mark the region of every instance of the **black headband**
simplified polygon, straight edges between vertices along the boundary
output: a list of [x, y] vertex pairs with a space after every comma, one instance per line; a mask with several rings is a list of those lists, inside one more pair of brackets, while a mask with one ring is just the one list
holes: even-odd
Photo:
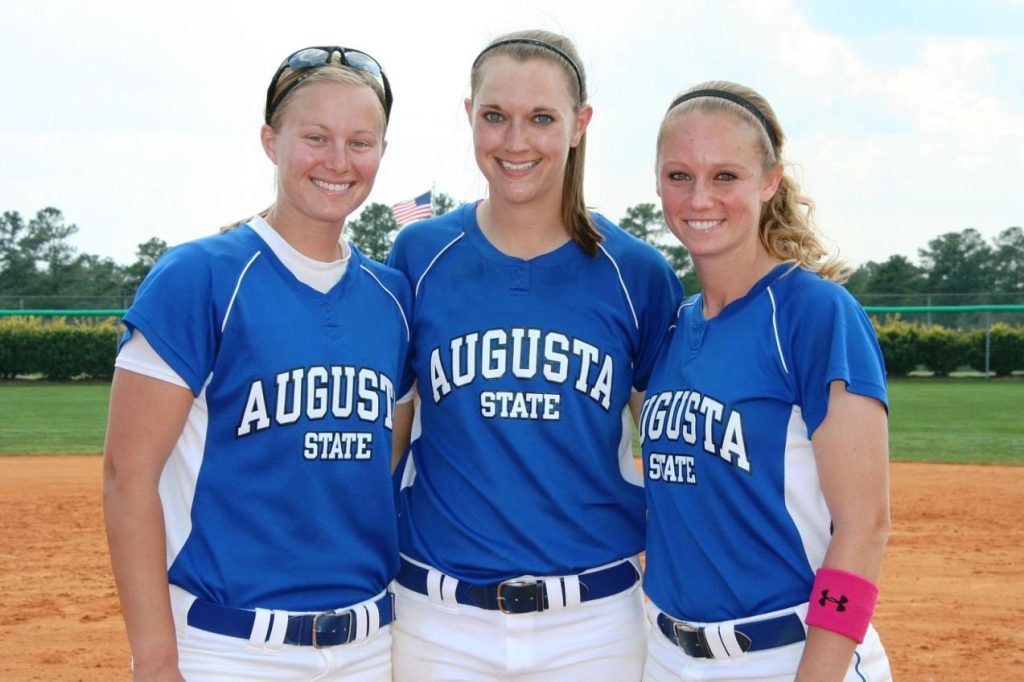
[[498, 47], [513, 44], [524, 44], [536, 46], [546, 49], [558, 55], [566, 61], [572, 68], [575, 74], [579, 88], [578, 92], [581, 99], [585, 97], [582, 74], [572, 58], [565, 52], [554, 45], [540, 40], [525, 38], [511, 38], [509, 39], [500, 40], [489, 45], [482, 50], [473, 62], [472, 68], [476, 68], [482, 57], [489, 51]]
[[768, 135], [773, 147], [777, 146], [777, 142], [765, 115], [754, 105], [743, 97], [727, 91], [716, 89], [702, 89], [683, 94], [675, 99], [667, 110], [670, 111], [683, 102], [700, 97], [715, 97], [728, 100], [742, 107], [754, 116], [760, 123]]

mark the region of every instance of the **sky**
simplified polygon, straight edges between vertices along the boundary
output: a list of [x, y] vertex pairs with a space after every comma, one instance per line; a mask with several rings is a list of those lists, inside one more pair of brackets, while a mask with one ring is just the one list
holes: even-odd
[[70, 242], [80, 251], [131, 264], [139, 244], [155, 236], [173, 245], [208, 234], [272, 204], [275, 188], [274, 168], [259, 144], [266, 85], [284, 56], [309, 45], [344, 45], [368, 52], [383, 64], [396, 95], [387, 148], [370, 201], [391, 205], [433, 188], [463, 202], [483, 197], [487, 188], [476, 166], [464, 106], [471, 62], [482, 47], [504, 32], [526, 28], [550, 29], [571, 37], [581, 54], [595, 112], [587, 137], [586, 203], [615, 221], [637, 203], [656, 202], [653, 145], [662, 114], [677, 92], [704, 80], [726, 79], [752, 86], [771, 102], [789, 139], [785, 156], [816, 205], [819, 226], [853, 265], [901, 254], [918, 263], [918, 250], [941, 234], [975, 227], [988, 241], [1024, 218], [1024, 0], [981, 0], [928, 3], [908, 0], [639, 0], [598, 4], [592, 0], [322, 2], [94, 0], [13, 0], [4, 4], [0, 39], [0, 211], [18, 211], [27, 219], [46, 206], [57, 207], [79, 230]]

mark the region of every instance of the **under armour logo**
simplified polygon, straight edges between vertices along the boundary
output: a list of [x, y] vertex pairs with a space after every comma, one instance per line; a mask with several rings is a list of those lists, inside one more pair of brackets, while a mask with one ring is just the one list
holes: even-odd
[[830, 597], [828, 589], [824, 589], [820, 600], [819, 601], [819, 606], [824, 606], [830, 602], [836, 604], [836, 612], [843, 612], [846, 610], [845, 605], [849, 600], [844, 594], [838, 598]]

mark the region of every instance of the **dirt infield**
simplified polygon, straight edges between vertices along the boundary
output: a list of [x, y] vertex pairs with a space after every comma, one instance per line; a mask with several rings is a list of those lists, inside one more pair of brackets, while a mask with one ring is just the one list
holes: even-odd
[[[883, 574], [881, 600], [875, 620], [899, 681], [1024, 680], [1024, 505], [1024, 467], [975, 467], [948, 465], [894, 464], [892, 468], [893, 532]], [[109, 567], [101, 516], [100, 457], [94, 456], [0, 457], [0, 593], [5, 612], [0, 622], [0, 680], [130, 680], [128, 647]]]

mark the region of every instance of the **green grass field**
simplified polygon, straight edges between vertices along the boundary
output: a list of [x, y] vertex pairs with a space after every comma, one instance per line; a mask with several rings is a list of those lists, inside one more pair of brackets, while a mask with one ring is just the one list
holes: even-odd
[[97, 453], [102, 451], [110, 390], [109, 385], [92, 383], [49, 384], [18, 383], [9, 385], [0, 383], [0, 454], [83, 453]]
[[890, 458], [895, 461], [922, 461], [997, 464], [1024, 464], [1024, 380], [920, 380], [911, 379], [890, 382]]
[[[1016, 380], [908, 379], [890, 383], [890, 412], [891, 456], [894, 461], [922, 461], [997, 464], [1024, 464], [1024, 381]], [[0, 385], [0, 454], [79, 453], [100, 452], [102, 448], [110, 386], [99, 384], [20, 384]]]

